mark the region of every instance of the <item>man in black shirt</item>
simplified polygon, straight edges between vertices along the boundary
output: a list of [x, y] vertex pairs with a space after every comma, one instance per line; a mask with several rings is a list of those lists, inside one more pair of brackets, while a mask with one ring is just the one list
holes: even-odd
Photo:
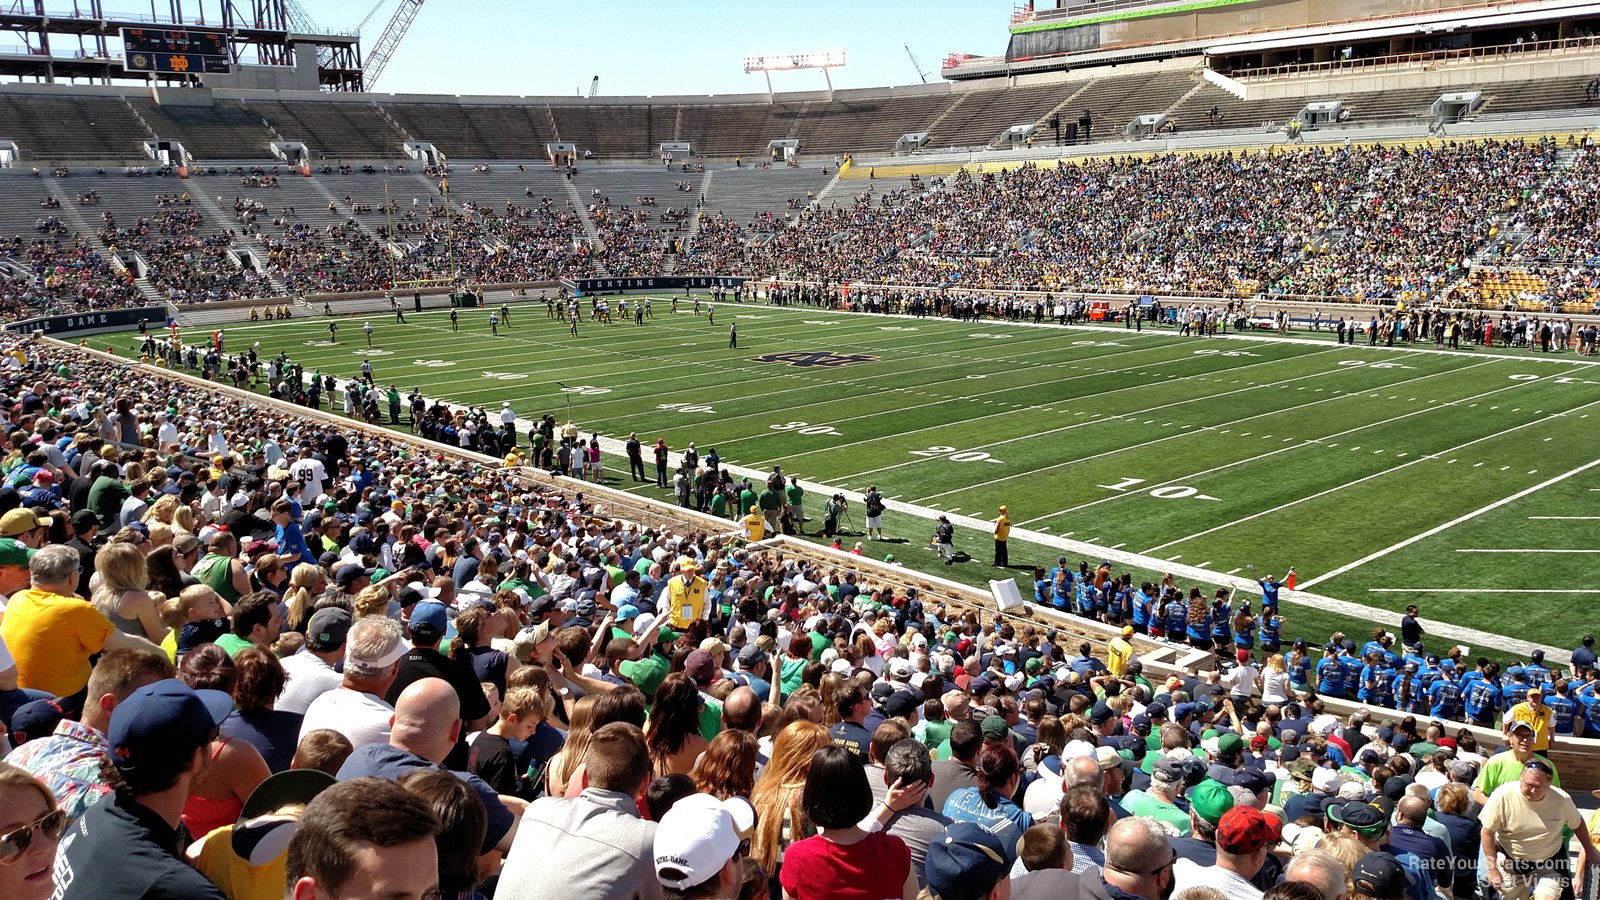
[[1401, 621], [1402, 643], [1404, 647], [1409, 648], [1422, 640], [1424, 630], [1418, 619], [1419, 607], [1414, 604], [1407, 606]]
[[[392, 706], [407, 687], [424, 678], [433, 677], [442, 679], [450, 684], [459, 698], [462, 718], [466, 727], [461, 730], [462, 735], [480, 728], [491, 711], [478, 678], [468, 662], [450, 658], [439, 652], [438, 647], [448, 628], [448, 618], [444, 605], [436, 601], [426, 600], [416, 604], [410, 615], [409, 630], [413, 648], [399, 662], [398, 673], [385, 698]], [[468, 748], [463, 738], [458, 737], [443, 765], [453, 770], [466, 770], [469, 762]]]
[[835, 694], [836, 707], [841, 721], [830, 730], [829, 735], [834, 745], [844, 747], [865, 763], [872, 733], [863, 726], [864, 719], [872, 710], [872, 702], [868, 692], [857, 683], [852, 683]]
[[95, 571], [94, 562], [96, 550], [96, 536], [98, 532], [98, 522], [93, 512], [88, 510], [80, 510], [72, 516], [71, 521], [75, 536], [66, 543], [79, 554], [80, 562], [78, 595], [85, 597], [89, 597], [89, 582]]
[[164, 679], [134, 691], [113, 710], [107, 735], [111, 759], [120, 778], [115, 795], [91, 807], [61, 840], [54, 871], [57, 898], [68, 900], [225, 900], [225, 896], [216, 886], [184, 861], [179, 829], [181, 813], [193, 783], [203, 776], [210, 763], [209, 745], [233, 707], [230, 695], [217, 691], [195, 691], [176, 679]]

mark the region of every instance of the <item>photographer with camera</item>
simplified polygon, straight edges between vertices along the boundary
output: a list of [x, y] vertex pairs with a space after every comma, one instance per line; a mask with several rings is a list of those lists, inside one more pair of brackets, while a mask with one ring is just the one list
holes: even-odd
[[847, 501], [842, 493], [835, 493], [825, 505], [824, 528], [824, 536], [833, 537], [839, 532], [840, 523], [847, 509]]

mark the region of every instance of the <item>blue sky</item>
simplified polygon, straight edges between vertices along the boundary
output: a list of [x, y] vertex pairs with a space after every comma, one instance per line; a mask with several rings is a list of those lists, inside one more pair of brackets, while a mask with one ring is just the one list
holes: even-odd
[[[567, 95], [587, 91], [592, 76], [600, 76], [600, 95], [728, 94], [765, 91], [763, 76], [742, 72], [744, 55], [844, 50], [848, 65], [831, 73], [836, 88], [909, 84], [919, 81], [902, 44], [908, 44], [932, 82], [937, 80], [940, 63], [949, 51], [994, 55], [1004, 51], [1013, 0], [814, 0], [802, 4], [706, 2], [684, 5], [628, 0], [606, 4], [536, 0], [434, 0], [425, 5], [375, 88], [378, 92], [468, 94]], [[373, 0], [299, 0], [317, 25], [331, 30], [354, 30]], [[822, 89], [820, 72], [792, 72], [772, 76], [778, 91]], [[387, 0], [362, 29], [364, 51], [369, 51], [397, 4]]]

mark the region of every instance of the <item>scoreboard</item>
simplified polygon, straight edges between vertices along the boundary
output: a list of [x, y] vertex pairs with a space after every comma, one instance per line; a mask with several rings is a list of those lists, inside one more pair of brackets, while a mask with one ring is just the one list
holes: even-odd
[[123, 46], [125, 71], [183, 75], [210, 73], [228, 73], [231, 69], [230, 40], [227, 32], [180, 28], [122, 28], [120, 34]]

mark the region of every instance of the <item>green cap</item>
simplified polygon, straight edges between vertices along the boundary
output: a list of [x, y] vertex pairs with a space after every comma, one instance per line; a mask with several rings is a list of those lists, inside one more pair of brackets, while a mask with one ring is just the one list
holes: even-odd
[[377, 582], [389, 577], [392, 573], [387, 568], [379, 567], [374, 569], [370, 582]]
[[884, 558], [884, 562], [894, 562], [896, 558], [893, 553], [887, 553]]
[[0, 538], [0, 566], [27, 566], [35, 551], [27, 547], [23, 544], [11, 538]]
[[1038, 671], [1042, 666], [1042, 660], [1038, 657], [1033, 657], [1028, 659], [1025, 665], [1026, 671], [1031, 672]]
[[1004, 718], [997, 716], [990, 716], [982, 720], [981, 731], [986, 739], [1005, 740], [1009, 733], [1009, 728]]
[[1231, 732], [1220, 736], [1218, 743], [1218, 753], [1221, 755], [1226, 755], [1242, 751], [1244, 748], [1244, 743], [1241, 737], [1236, 733]]
[[1202, 819], [1214, 825], [1234, 806], [1234, 800], [1228, 788], [1215, 780], [1207, 779], [1189, 791], [1189, 798], [1193, 812]]
[[681, 637], [680, 633], [667, 626], [663, 626], [658, 631], [658, 635], [657, 640], [659, 644], [669, 644], [677, 641]]

